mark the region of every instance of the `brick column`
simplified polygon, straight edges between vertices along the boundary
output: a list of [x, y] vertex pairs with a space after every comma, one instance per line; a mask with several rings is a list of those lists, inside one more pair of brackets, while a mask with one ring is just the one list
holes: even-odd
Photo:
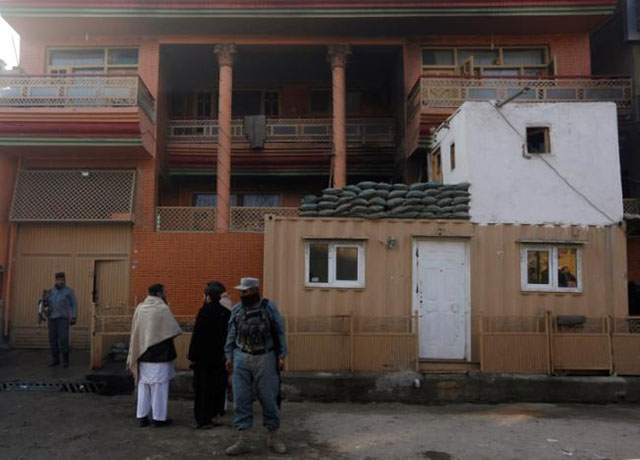
[[332, 109], [333, 119], [332, 123], [333, 141], [333, 187], [338, 188], [343, 188], [346, 184], [346, 94], [345, 69], [348, 57], [351, 53], [349, 45], [329, 45], [328, 58], [332, 68]]
[[218, 113], [218, 135], [217, 158], [217, 193], [216, 226], [218, 232], [224, 233], [229, 231], [230, 223], [230, 211], [231, 151], [232, 91], [233, 63], [236, 48], [234, 44], [219, 44], [214, 47], [219, 66]]

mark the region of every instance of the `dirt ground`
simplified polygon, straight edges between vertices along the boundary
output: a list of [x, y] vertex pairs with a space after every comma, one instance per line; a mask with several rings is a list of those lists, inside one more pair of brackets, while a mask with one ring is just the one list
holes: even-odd
[[[625, 459], [640, 458], [640, 406], [604, 406], [532, 404], [488, 405], [414, 406], [396, 404], [371, 404], [365, 405], [302, 403], [284, 403], [282, 432], [290, 451], [286, 458], [313, 459], [571, 459]], [[189, 401], [170, 401], [170, 412], [175, 424], [164, 428], [137, 428], [134, 417], [134, 401], [132, 396], [105, 396], [38, 391], [0, 391], [0, 459], [191, 459], [224, 457], [224, 450], [234, 436], [233, 428], [225, 426], [206, 431], [191, 429], [193, 404]], [[252, 433], [253, 452], [243, 458], [279, 458], [269, 454], [264, 445], [264, 431], [258, 418]]]

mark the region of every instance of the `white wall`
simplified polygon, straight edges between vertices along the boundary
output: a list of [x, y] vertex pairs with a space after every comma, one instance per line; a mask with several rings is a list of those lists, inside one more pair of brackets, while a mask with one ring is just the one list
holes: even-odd
[[[490, 102], [466, 102], [449, 122], [449, 128], [443, 127], [436, 133], [436, 141], [442, 146], [443, 182], [452, 183], [467, 181], [471, 183], [471, 220], [480, 223], [502, 223], [604, 225], [622, 221], [623, 209], [619, 157], [616, 107], [614, 103], [559, 103], [537, 104], [510, 103], [499, 109], [515, 129], [511, 128]], [[523, 155], [527, 126], [549, 126], [551, 154], [532, 155], [527, 159]], [[449, 161], [449, 144], [456, 143], [456, 168], [451, 172]], [[541, 156], [569, 182], [570, 186], [544, 162]], [[592, 202], [602, 213], [587, 202]]]

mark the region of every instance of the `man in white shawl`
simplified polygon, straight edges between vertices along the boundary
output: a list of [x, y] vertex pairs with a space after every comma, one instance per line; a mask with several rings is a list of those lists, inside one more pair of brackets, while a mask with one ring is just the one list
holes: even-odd
[[[137, 306], [133, 317], [129, 350], [127, 361], [127, 366], [131, 371], [137, 384], [137, 416], [140, 427], [151, 425], [157, 427], [168, 425], [172, 422], [167, 416], [169, 383], [175, 374], [173, 362], [177, 356], [174, 344], [172, 339], [182, 333], [181, 329], [167, 305], [165, 292], [163, 284], [154, 284], [148, 288], [148, 297]], [[151, 414], [151, 420], [147, 417]]]

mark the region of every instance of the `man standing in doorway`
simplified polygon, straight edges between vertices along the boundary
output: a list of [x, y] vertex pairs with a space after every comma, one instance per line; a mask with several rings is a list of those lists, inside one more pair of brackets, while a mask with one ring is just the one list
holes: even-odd
[[286, 453], [286, 445], [277, 435], [280, 424], [279, 406], [278, 402], [280, 380], [279, 371], [282, 367], [287, 350], [284, 321], [275, 304], [267, 299], [261, 299], [259, 291], [259, 280], [255, 278], [241, 278], [241, 284], [235, 288], [240, 291], [241, 302], [233, 308], [231, 315], [225, 348], [227, 370], [233, 371], [234, 426], [239, 432], [238, 440], [225, 451], [229, 455], [240, 455], [250, 450], [247, 438], [248, 431], [252, 426], [253, 412], [254, 386], [263, 410], [263, 424], [268, 430], [267, 446], [274, 452], [280, 454]]
[[49, 340], [53, 361], [48, 365], [52, 367], [60, 365], [60, 358], [59, 354], [61, 348], [63, 359], [63, 367], [69, 367], [69, 326], [75, 324], [77, 320], [77, 302], [74, 292], [70, 287], [66, 286], [65, 273], [61, 272], [55, 274], [55, 285], [46, 293], [45, 300], [48, 305], [48, 309], [47, 316]]
[[173, 338], [181, 334], [182, 330], [171, 312], [166, 302], [166, 294], [163, 284], [153, 284], [148, 289], [148, 295], [144, 301], [138, 305], [134, 313], [132, 324], [129, 351], [127, 359], [127, 366], [131, 371], [137, 384], [137, 416], [139, 427], [151, 426], [158, 427], [169, 425], [172, 421], [167, 417], [168, 409], [169, 382], [175, 375], [173, 363], [177, 356]]

